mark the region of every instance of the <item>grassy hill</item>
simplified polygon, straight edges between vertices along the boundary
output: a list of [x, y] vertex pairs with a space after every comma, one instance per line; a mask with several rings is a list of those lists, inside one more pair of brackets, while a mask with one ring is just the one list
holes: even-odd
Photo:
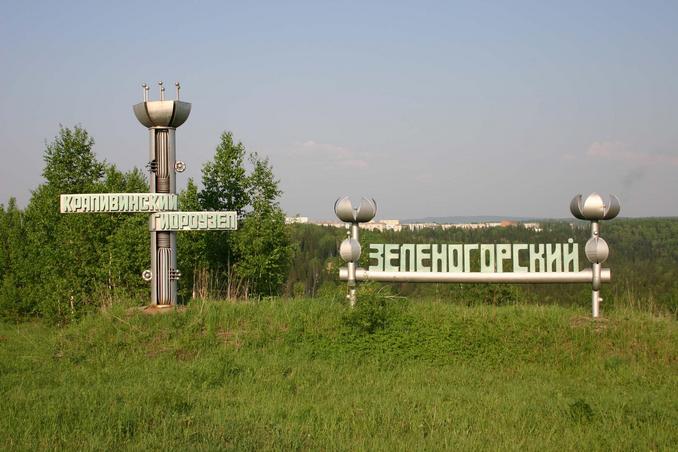
[[587, 311], [553, 306], [466, 307], [430, 301], [371, 298], [355, 311], [331, 300], [283, 300], [252, 303], [196, 302], [186, 308], [159, 315], [148, 315], [136, 309], [111, 309], [62, 328], [33, 323], [0, 326], [0, 449], [254, 449], [405, 450], [434, 449], [580, 450], [673, 450], [678, 444], [678, 332], [675, 319], [631, 311], [606, 312], [604, 320], [593, 322]]

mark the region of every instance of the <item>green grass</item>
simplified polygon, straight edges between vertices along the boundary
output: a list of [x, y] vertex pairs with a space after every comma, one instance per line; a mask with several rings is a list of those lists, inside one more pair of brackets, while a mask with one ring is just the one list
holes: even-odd
[[37, 323], [0, 326], [0, 449], [132, 449], [136, 450], [215, 449], [439, 450], [443, 449], [566, 450], [675, 450], [678, 446], [678, 332], [675, 319], [630, 311], [606, 312], [607, 320], [592, 322], [584, 310], [544, 306], [464, 307], [427, 301], [413, 302], [371, 300], [353, 313], [337, 302], [313, 300], [286, 300], [254, 303], [197, 302], [186, 309], [162, 315], [145, 315], [136, 310], [112, 309], [60, 329]]

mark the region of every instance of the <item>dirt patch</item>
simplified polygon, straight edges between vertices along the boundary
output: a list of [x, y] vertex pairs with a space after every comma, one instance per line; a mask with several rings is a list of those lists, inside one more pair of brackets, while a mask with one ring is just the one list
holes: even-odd
[[194, 360], [197, 355], [198, 354], [194, 351], [187, 350], [183, 349], [177, 349], [179, 350], [175, 350], [175, 356], [177, 360], [187, 362], [185, 361], [190, 361]]
[[171, 351], [171, 349], [167, 347], [168, 334], [165, 330], [153, 335], [147, 343], [146, 346], [147, 351], [146, 356], [150, 358], [154, 358], [158, 356], [167, 352]]
[[155, 358], [159, 356], [164, 353], [168, 352], [170, 350], [166, 348], [151, 348], [153, 349], [149, 349], [146, 353], [147, 358]]
[[157, 305], [151, 305], [143, 308], [140, 308], [143, 313], [150, 315], [163, 314], [186, 310], [186, 306], [173, 305], [165, 305], [161, 306]]
[[238, 350], [242, 347], [243, 343], [238, 332], [220, 330], [217, 334], [218, 337], [220, 337], [225, 345], [230, 346]]
[[593, 327], [594, 331], [599, 332], [606, 330], [610, 324], [609, 320], [605, 318], [594, 318], [586, 316], [575, 316], [570, 319], [570, 326], [573, 328]]

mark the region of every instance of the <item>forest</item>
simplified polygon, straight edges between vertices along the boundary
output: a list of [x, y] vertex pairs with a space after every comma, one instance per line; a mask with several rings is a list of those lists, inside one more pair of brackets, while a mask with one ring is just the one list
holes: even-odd
[[[141, 306], [148, 303], [148, 286], [139, 275], [148, 267], [148, 217], [142, 214], [59, 214], [60, 193], [148, 192], [146, 175], [139, 168], [124, 172], [97, 158], [93, 150], [94, 140], [83, 128], [62, 128], [44, 152], [44, 182], [36, 187], [27, 206], [21, 209], [13, 198], [0, 206], [0, 317], [13, 321], [37, 317], [64, 324], [96, 309], [118, 303]], [[342, 261], [338, 256], [338, 245], [346, 236], [346, 229], [304, 224], [286, 225], [279, 203], [281, 192], [268, 159], [246, 150], [242, 143], [235, 141], [231, 133], [223, 133], [213, 159], [203, 166], [200, 185], [191, 179], [179, 194], [180, 210], [236, 210], [240, 223], [238, 231], [178, 233], [178, 266], [182, 273], [179, 289], [181, 304], [196, 299], [247, 299], [319, 297], [343, 298], [346, 288], [337, 278]], [[603, 287], [603, 309], [626, 306], [676, 316], [678, 312], [678, 218], [621, 218], [601, 224], [601, 235], [610, 245], [610, 256], [605, 265], [612, 269], [612, 283]], [[589, 285], [389, 284], [369, 283], [370, 289], [391, 297], [424, 297], [461, 305], [526, 303], [586, 306], [590, 304]], [[471, 229], [448, 229], [436, 228], [397, 232], [363, 232], [361, 266], [369, 266], [367, 251], [369, 243], [563, 243], [572, 238], [579, 244], [581, 268], [588, 264], [582, 250], [590, 232], [587, 222], [543, 220], [540, 232], [517, 226]]]

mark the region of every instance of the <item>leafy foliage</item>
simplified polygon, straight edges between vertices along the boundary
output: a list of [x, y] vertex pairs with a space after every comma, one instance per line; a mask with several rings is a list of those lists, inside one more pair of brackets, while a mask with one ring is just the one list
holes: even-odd
[[[202, 190], [198, 190], [192, 180], [180, 196], [181, 205], [198, 207], [202, 210], [229, 210], [238, 212], [239, 226], [237, 231], [199, 233], [191, 237], [179, 236], [179, 252], [187, 251], [186, 258], [179, 254], [180, 262], [186, 262], [193, 280], [191, 297], [222, 296], [226, 298], [275, 295], [280, 291], [288, 271], [291, 249], [285, 227], [284, 214], [277, 203], [281, 193], [269, 161], [255, 153], [247, 155], [243, 143], [235, 143], [231, 132], [224, 132], [213, 159], [202, 167]], [[251, 167], [250, 172], [245, 166], [246, 157]]]
[[12, 200], [4, 216], [2, 240], [5, 257], [2, 272], [3, 282], [0, 294], [1, 316], [12, 318], [34, 314], [60, 322], [75, 318], [90, 310], [115, 299], [137, 294], [142, 285], [139, 274], [148, 251], [142, 240], [142, 233], [147, 227], [147, 220], [133, 216], [110, 214], [86, 215], [60, 215], [58, 207], [60, 193], [119, 191], [124, 192], [148, 191], [148, 187], [142, 173], [137, 169], [124, 174], [111, 165], [97, 161], [92, 148], [95, 141], [80, 126], [72, 129], [62, 127], [53, 141], [46, 146], [44, 174], [46, 181], [35, 190], [26, 209], [20, 213]]

